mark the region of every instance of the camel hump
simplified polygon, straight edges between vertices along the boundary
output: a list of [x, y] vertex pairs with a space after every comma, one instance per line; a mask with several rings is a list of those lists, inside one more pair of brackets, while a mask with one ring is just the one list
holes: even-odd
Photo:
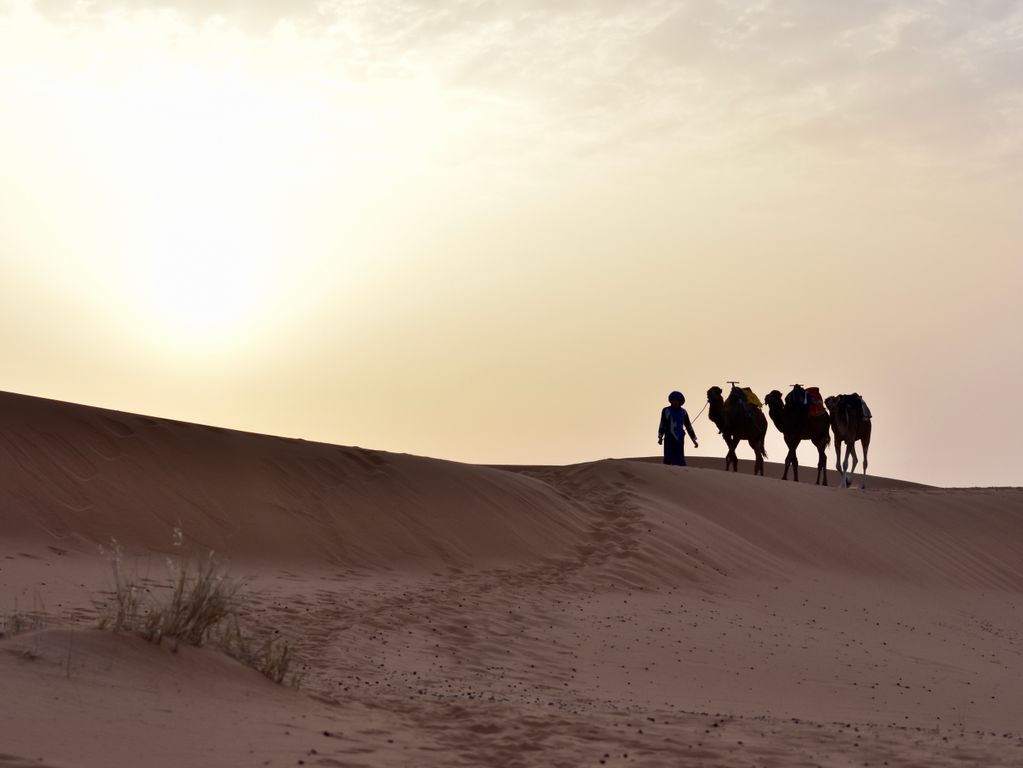
[[792, 408], [803, 408], [808, 404], [807, 391], [801, 385], [795, 384], [785, 399], [785, 406]]
[[864, 398], [858, 393], [855, 392], [848, 396], [850, 407], [859, 409], [863, 418], [867, 419], [871, 419], [871, 414]]
[[803, 387], [799, 385], [794, 385], [792, 391], [786, 396], [785, 401], [786, 408], [792, 410], [798, 415], [814, 417], [826, 414], [825, 402], [818, 387]]

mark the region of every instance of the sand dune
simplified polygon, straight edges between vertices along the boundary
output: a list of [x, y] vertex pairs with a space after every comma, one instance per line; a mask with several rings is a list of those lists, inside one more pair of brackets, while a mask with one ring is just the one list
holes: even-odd
[[[248, 434], [13, 395], [0, 395], [0, 606], [47, 613], [47, 629], [0, 641], [0, 665], [9, 695], [0, 702], [0, 765], [566, 765], [1023, 765], [1023, 489], [942, 489], [877, 478], [865, 493], [695, 467], [669, 468], [648, 460], [610, 460], [566, 467], [486, 467]], [[280, 687], [209, 649], [169, 649], [95, 630], [95, 602], [110, 583], [97, 547], [115, 537], [153, 573], [179, 524], [193, 550], [216, 549], [249, 584], [246, 620], [257, 634], [283, 633], [297, 647], [307, 673], [302, 692]]]
[[90, 550], [116, 536], [125, 546], [168, 549], [174, 526], [180, 526], [191, 541], [234, 557], [388, 567], [513, 560], [555, 553], [583, 534], [582, 514], [546, 486], [521, 475], [424, 458], [271, 437], [13, 395], [0, 395], [0, 443], [5, 459], [0, 469], [0, 501], [8, 512], [0, 520], [0, 535], [11, 538], [47, 536], [57, 546]]

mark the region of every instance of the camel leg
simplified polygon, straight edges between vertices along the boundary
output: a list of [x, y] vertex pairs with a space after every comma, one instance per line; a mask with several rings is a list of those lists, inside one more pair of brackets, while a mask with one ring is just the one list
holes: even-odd
[[797, 450], [799, 443], [797, 440], [796, 443], [790, 447], [790, 451], [793, 474], [793, 481], [798, 483], [798, 461]]
[[737, 465], [737, 457], [735, 453], [735, 443], [728, 437], [724, 437], [728, 451], [727, 449], [725, 460], [726, 464], [725, 469], [727, 471], [732, 468], [733, 461]]
[[796, 461], [795, 452], [795, 446], [786, 437], [785, 441], [788, 448], [784, 463], [783, 480], [787, 480], [790, 465], [795, 465]]
[[730, 443], [730, 449], [732, 464], [732, 471], [738, 473], [738, 461], [736, 449], [740, 441], [738, 438], [734, 438]]
[[824, 444], [818, 442], [817, 447], [819, 452], [819, 456], [817, 468], [817, 478], [815, 484], [820, 485], [823, 477], [823, 485], [828, 486], [827, 478], [826, 455]]
[[865, 490], [866, 486], [867, 466], [867, 458], [869, 443], [869, 439], [861, 441], [863, 450], [863, 471], [861, 489]]
[[849, 458], [850, 445], [846, 442], [846, 453], [843, 459], [842, 454], [842, 443], [838, 443], [837, 471], [841, 475], [840, 488], [845, 488], [848, 486], [847, 479], [847, 469]]
[[851, 484], [849, 478], [854, 477], [856, 469], [859, 463], [858, 456], [855, 447], [855, 441], [851, 440], [847, 445], [847, 449], [846, 460], [843, 464], [843, 470], [848, 463], [849, 458], [851, 457], [852, 461], [851, 467], [843, 478], [843, 487], [849, 488]]
[[754, 474], [764, 476], [763, 445], [759, 443], [755, 445], [751, 440], [750, 444], [755, 454], [755, 461]]

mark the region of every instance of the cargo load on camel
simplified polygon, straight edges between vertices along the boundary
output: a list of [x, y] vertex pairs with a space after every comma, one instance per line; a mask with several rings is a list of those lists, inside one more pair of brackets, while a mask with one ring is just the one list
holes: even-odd
[[806, 387], [796, 384], [785, 399], [786, 407], [802, 412], [809, 417], [816, 417], [827, 413], [823, 397], [818, 387]]
[[871, 412], [863, 397], [856, 393], [849, 395], [845, 395], [842, 404], [849, 412], [854, 409], [858, 409], [863, 419], [871, 419]]
[[808, 416], [813, 417], [823, 415], [827, 413], [823, 397], [818, 387], [809, 387], [805, 389], [806, 403], [808, 407]]
[[764, 406], [758, 396], [748, 387], [743, 387], [739, 389], [743, 399], [743, 402], [747, 405], [760, 409]]

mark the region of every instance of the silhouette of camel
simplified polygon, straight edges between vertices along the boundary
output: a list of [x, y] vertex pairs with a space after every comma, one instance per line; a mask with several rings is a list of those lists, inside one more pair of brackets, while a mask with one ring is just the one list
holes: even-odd
[[735, 449], [740, 441], [747, 440], [755, 455], [754, 474], [764, 475], [763, 461], [767, 454], [764, 445], [768, 421], [760, 409], [746, 405], [744, 396], [739, 388], [733, 385], [727, 401], [722, 398], [722, 388], [715, 386], [710, 388], [707, 393], [709, 408], [708, 416], [718, 428], [728, 447], [726, 458], [726, 471], [730, 468], [737, 473], [738, 461]]
[[[830, 421], [836, 447], [836, 468], [842, 475], [841, 488], [849, 487], [849, 475], [855, 475], [858, 460], [855, 445], [857, 440], [861, 442], [863, 450], [863, 473], [861, 489], [866, 489], [867, 457], [872, 430], [870, 413], [860, 395], [854, 393], [828, 397], [825, 402], [830, 414]], [[843, 461], [841, 448], [843, 441], [847, 447], [846, 454]], [[852, 469], [847, 473], [846, 469], [850, 455], [852, 456]]]
[[793, 471], [793, 480], [798, 482], [798, 468], [797, 449], [801, 440], [808, 439], [817, 447], [819, 455], [818, 459], [816, 484], [827, 485], [826, 450], [831, 441], [829, 415], [825, 412], [810, 417], [808, 404], [798, 402], [804, 392], [801, 387], [793, 389], [788, 403], [783, 403], [781, 391], [773, 390], [764, 399], [772, 422], [782, 434], [789, 450], [785, 460], [783, 479], [787, 479], [790, 464]]

